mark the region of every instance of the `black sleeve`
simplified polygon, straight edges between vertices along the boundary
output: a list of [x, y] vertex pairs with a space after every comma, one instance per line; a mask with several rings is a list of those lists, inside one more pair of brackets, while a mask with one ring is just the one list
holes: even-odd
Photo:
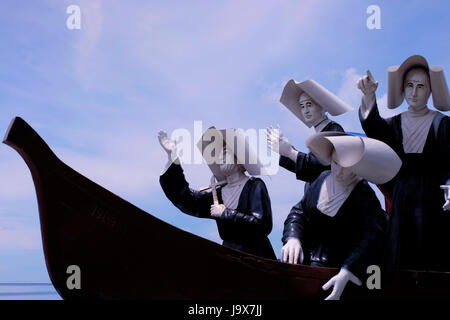
[[444, 182], [444, 183], [449, 184], [450, 184], [450, 118], [446, 116], [440, 122], [440, 124], [438, 130], [438, 137], [439, 144], [441, 148], [442, 155], [446, 162], [445, 162], [444, 166], [448, 170], [444, 173], [443, 173], [446, 178]]
[[[320, 163], [320, 161], [311, 153], [304, 153], [297, 150], [298, 152], [297, 158], [295, 162], [292, 160], [284, 156], [280, 156], [279, 163], [280, 166], [296, 174], [296, 178], [303, 181], [308, 182], [313, 182], [324, 171], [330, 169], [330, 166], [326, 166]], [[326, 126], [326, 131], [333, 131], [344, 132], [344, 129], [337, 122], [332, 122]]]
[[272, 215], [270, 198], [264, 182], [260, 179], [255, 179], [252, 183], [249, 193], [249, 203], [250, 213], [243, 213], [233, 209], [226, 208], [222, 215], [217, 219], [226, 223], [231, 223], [239, 228], [246, 230], [253, 235], [260, 235], [267, 236], [272, 231]]
[[331, 123], [327, 126], [326, 131], [330, 131], [345, 132], [341, 125], [337, 124], [339, 123], [333, 122]]
[[330, 169], [330, 166], [323, 165], [317, 158], [316, 156], [311, 153], [306, 154], [299, 151], [297, 158], [296, 165], [296, 178], [303, 181], [308, 182], [312, 182], [317, 179], [322, 172]]
[[361, 205], [356, 207], [363, 213], [362, 225], [363, 231], [361, 240], [345, 261], [342, 267], [347, 269], [358, 276], [365, 275], [366, 273], [367, 266], [374, 264], [380, 266], [383, 252], [388, 221], [388, 217], [384, 210], [382, 209], [379, 201], [371, 187], [366, 182], [356, 198], [361, 200]]
[[308, 153], [308, 154], [298, 151], [297, 160], [295, 162], [288, 158], [280, 155], [280, 160], [279, 162], [280, 166], [296, 174], [296, 178], [303, 181], [308, 182], [312, 182], [324, 171], [331, 168], [320, 163], [320, 162], [312, 153]]
[[204, 191], [200, 192], [189, 188], [189, 185], [185, 178], [181, 165], [173, 163], [160, 178], [160, 183], [163, 190], [169, 200], [180, 210], [185, 213], [196, 217], [205, 218], [211, 218], [210, 213], [210, 207], [213, 203], [213, 198], [210, 191]]
[[283, 235], [282, 239], [283, 245], [287, 242], [288, 238], [295, 238], [299, 239], [304, 249], [307, 244], [307, 232], [309, 227], [310, 221], [310, 217], [303, 209], [303, 204], [300, 200], [291, 210], [286, 219], [284, 223]]
[[393, 118], [385, 119], [380, 116], [378, 109], [376, 101], [375, 103], [365, 120], [362, 115], [361, 106], [359, 109], [359, 116], [362, 128], [368, 137], [376, 139], [386, 143], [395, 150], [395, 133], [393, 129], [392, 122]]
[[296, 171], [296, 162], [295, 162], [289, 158], [284, 156], [280, 156], [279, 163], [280, 166], [291, 172], [295, 173]]

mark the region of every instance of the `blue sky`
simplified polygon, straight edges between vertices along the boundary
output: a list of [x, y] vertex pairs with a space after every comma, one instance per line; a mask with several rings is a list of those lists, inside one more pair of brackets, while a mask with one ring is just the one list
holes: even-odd
[[[214, 221], [196, 219], [182, 214], [166, 199], [159, 186], [159, 175], [167, 159], [156, 138], [160, 128], [170, 132], [178, 128], [193, 130], [194, 120], [202, 120], [204, 129], [211, 125], [219, 127], [260, 128], [280, 124], [284, 133], [297, 148], [305, 150], [304, 141], [312, 132], [278, 102], [284, 84], [290, 79], [303, 80], [314, 79], [355, 107], [355, 111], [336, 118], [348, 131], [362, 132], [356, 112], [361, 96], [354, 83], [368, 68], [380, 83], [377, 93], [382, 115], [389, 116], [404, 110], [404, 106], [394, 111], [386, 109], [387, 66], [399, 64], [410, 55], [423, 54], [431, 65], [441, 65], [447, 73], [450, 67], [449, 18], [450, 5], [441, 1], [337, 1], [327, 0], [263, 1], [196, 1], [52, 0], [32, 1], [2, 0], [0, 6], [0, 131], [5, 132], [13, 116], [21, 116], [34, 127], [63, 161], [79, 172], [150, 213], [176, 226], [215, 241], [220, 241]], [[5, 145], [0, 145], [0, 282], [49, 282], [42, 251], [36, 195], [28, 168], [17, 153]], [[279, 257], [283, 221], [291, 208], [302, 196], [303, 184], [283, 169], [276, 176], [265, 178], [272, 200], [274, 226], [270, 239]], [[184, 165], [187, 178], [193, 187], [208, 185], [210, 174], [207, 165]], [[81, 7], [81, 30], [66, 29], [66, 8], [73, 3]], [[381, 7], [381, 30], [368, 30], [366, 8], [372, 3]]]

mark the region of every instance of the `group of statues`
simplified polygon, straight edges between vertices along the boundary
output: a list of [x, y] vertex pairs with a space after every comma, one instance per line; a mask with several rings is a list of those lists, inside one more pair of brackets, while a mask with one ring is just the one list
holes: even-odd
[[[345, 133], [344, 128], [338, 123], [329, 119], [327, 113], [334, 117], [354, 109], [312, 79], [298, 83], [291, 79], [285, 86], [280, 101], [284, 105], [308, 127], [314, 127], [316, 133], [305, 140], [310, 152], [304, 153], [294, 148], [279, 128], [267, 127], [268, 147], [280, 154], [279, 165], [294, 173], [297, 178], [306, 182], [302, 198], [289, 212], [285, 221], [282, 240], [281, 262], [340, 268], [340, 272], [323, 286], [324, 291], [334, 287], [327, 299], [339, 299], [348, 281], [360, 285], [367, 266], [375, 264], [388, 271], [405, 270], [450, 271], [450, 255], [445, 252], [450, 243], [450, 127], [450, 118], [438, 111], [427, 108], [428, 98], [432, 95], [434, 107], [441, 111], [450, 111], [450, 95], [441, 67], [430, 67], [424, 57], [416, 55], [408, 58], [401, 65], [388, 68], [388, 108], [397, 108], [405, 99], [409, 106], [408, 110], [388, 119], [382, 118], [379, 114], [375, 92], [378, 85], [369, 71], [356, 84], [363, 94], [358, 116], [366, 136]], [[160, 131], [158, 139], [170, 158], [165, 171], [159, 179], [167, 198], [183, 212], [198, 217], [215, 219], [223, 245], [268, 259], [277, 259], [268, 237], [272, 229], [272, 215], [270, 198], [264, 182], [255, 176], [262, 174], [259, 165], [239, 160], [240, 155], [231, 151], [225, 142], [220, 159], [233, 158], [234, 162], [225, 161], [207, 162], [213, 174], [211, 188], [207, 190], [192, 190], [185, 179], [174, 141], [170, 140], [164, 131]], [[386, 198], [386, 212], [382, 207], [368, 181], [378, 186]], [[225, 137], [236, 133], [234, 129], [218, 130], [212, 127], [206, 133], [216, 133], [230, 143]], [[202, 152], [207, 147], [203, 141], [198, 145]], [[246, 153], [251, 152], [251, 146], [246, 145]]]

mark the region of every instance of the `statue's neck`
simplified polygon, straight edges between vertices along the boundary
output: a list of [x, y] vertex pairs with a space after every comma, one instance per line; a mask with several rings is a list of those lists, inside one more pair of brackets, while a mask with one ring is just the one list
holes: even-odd
[[407, 112], [412, 116], [418, 117], [423, 116], [429, 113], [427, 112], [430, 112], [430, 109], [428, 109], [427, 105], [425, 105], [421, 107], [415, 107], [409, 106]]
[[226, 177], [227, 183], [228, 185], [232, 185], [238, 183], [247, 177], [244, 172], [240, 171], [235, 172], [231, 174]]
[[322, 124], [327, 120], [328, 120], [327, 116], [325, 114], [324, 116], [316, 121], [313, 125], [315, 129], [316, 133], [321, 131], [322, 126], [320, 125]]

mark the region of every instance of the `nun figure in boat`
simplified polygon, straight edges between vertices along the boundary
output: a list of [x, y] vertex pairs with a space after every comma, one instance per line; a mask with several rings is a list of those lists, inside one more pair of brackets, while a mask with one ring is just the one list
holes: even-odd
[[392, 202], [388, 235], [387, 251], [385, 269], [390, 270], [403, 269], [420, 270], [450, 271], [450, 256], [447, 251], [450, 245], [450, 203], [449, 199], [450, 171], [450, 119], [439, 111], [430, 109], [427, 104], [431, 93], [434, 107], [441, 111], [450, 111], [450, 97], [442, 67], [436, 66], [430, 68], [427, 61], [423, 56], [416, 55], [408, 58], [399, 66], [388, 67], [388, 108], [393, 109], [401, 105], [405, 98], [408, 105], [408, 110], [386, 120], [379, 115], [375, 94], [378, 84], [370, 73], [359, 80], [358, 85], [363, 94], [359, 115], [362, 126], [367, 136], [381, 140], [393, 148], [402, 160], [403, 164], [398, 176], [386, 186]]
[[212, 172], [211, 185], [208, 190], [195, 190], [191, 188], [186, 180], [176, 152], [175, 142], [169, 139], [166, 133], [161, 131], [158, 138], [163, 148], [167, 153], [169, 157], [168, 169], [160, 176], [160, 183], [164, 192], [169, 200], [184, 213], [201, 218], [215, 219], [223, 245], [257, 256], [270, 259], [277, 259], [268, 237], [272, 229], [272, 218], [271, 203], [266, 186], [262, 179], [253, 176], [266, 174], [256, 154], [247, 141], [241, 130], [231, 129], [221, 130], [211, 127], [206, 131], [197, 145]]
[[293, 207], [285, 222], [283, 234], [282, 262], [299, 263], [313, 266], [341, 268], [339, 273], [333, 277], [323, 286], [323, 290], [333, 289], [327, 300], [339, 299], [348, 281], [361, 285], [361, 277], [366, 275], [367, 265], [380, 265], [388, 219], [368, 181], [377, 184], [388, 182], [396, 175], [402, 162], [392, 149], [384, 143], [374, 139], [350, 135], [338, 132], [322, 132], [307, 138], [306, 145], [322, 164], [331, 166], [331, 170], [323, 171], [305, 192], [301, 201]]
[[[318, 83], [313, 80], [307, 80], [299, 83], [291, 79], [286, 85], [281, 96], [280, 101], [285, 106], [309, 128], [314, 127], [316, 133], [320, 132], [335, 131], [344, 132], [344, 129], [337, 123], [327, 118], [327, 112], [334, 116], [342, 114], [353, 109], [352, 107], [343, 101]], [[306, 188], [309, 182], [313, 181], [319, 176], [321, 172], [330, 168], [320, 163], [312, 153], [304, 153], [296, 150], [282, 133], [280, 128], [275, 129], [271, 126], [267, 130], [268, 144], [270, 148], [280, 154], [280, 158], [279, 162], [280, 166], [296, 174], [297, 179], [307, 182]]]

